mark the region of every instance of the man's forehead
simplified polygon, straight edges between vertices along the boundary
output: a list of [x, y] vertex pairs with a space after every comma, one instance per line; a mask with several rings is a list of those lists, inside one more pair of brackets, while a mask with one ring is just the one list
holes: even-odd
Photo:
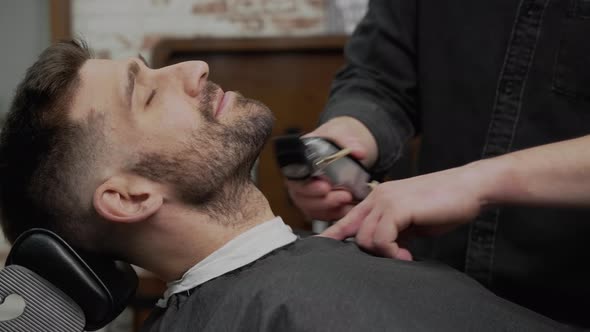
[[120, 86], [122, 85], [121, 80], [124, 75], [122, 72], [126, 61], [122, 60], [88, 59], [79, 70], [80, 83], [73, 99], [71, 116], [73, 120], [81, 120], [87, 118], [91, 111], [95, 112], [98, 110], [111, 109], [117, 105]]
[[96, 59], [88, 59], [80, 69], [80, 78], [82, 79], [83, 83], [87, 83], [87, 81], [105, 76], [110, 75], [118, 69], [120, 70], [120, 67], [124, 65], [123, 62], [125, 60], [118, 60]]

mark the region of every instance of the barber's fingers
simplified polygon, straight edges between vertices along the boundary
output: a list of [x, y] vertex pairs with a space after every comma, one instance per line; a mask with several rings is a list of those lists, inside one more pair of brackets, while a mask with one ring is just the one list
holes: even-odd
[[399, 246], [397, 242], [389, 242], [386, 247], [381, 247], [378, 251], [370, 252], [374, 255], [384, 257], [396, 259], [408, 261], [412, 261], [413, 257], [409, 250], [406, 249]]
[[407, 249], [399, 247], [399, 236], [406, 224], [399, 217], [394, 215], [391, 211], [387, 211], [382, 217], [376, 226], [373, 238], [372, 239], [374, 254], [385, 257], [407, 260], [412, 260], [412, 255]]
[[342, 205], [335, 208], [325, 210], [320, 210], [316, 211], [309, 215], [305, 215], [310, 219], [320, 220], [325, 221], [335, 221], [340, 219], [348, 213], [354, 206], [353, 204], [345, 204], [347, 205]]
[[327, 221], [333, 221], [342, 218], [352, 207], [353, 200], [352, 196], [349, 192], [341, 190], [335, 190], [322, 197], [297, 197], [297, 199], [293, 199], [296, 206], [310, 219], [315, 219]]
[[287, 181], [287, 186], [289, 191], [292, 196], [303, 197], [321, 197], [327, 195], [332, 189], [331, 185], [327, 181], [316, 179], [308, 181]]
[[350, 209], [349, 205], [353, 204], [353, 197], [350, 192], [342, 190], [334, 190], [330, 184], [326, 181], [321, 179], [313, 179], [309, 181], [286, 181], [287, 187], [291, 198], [293, 202], [303, 213], [307, 218], [328, 221], [333, 221], [342, 218]]
[[307, 210], [317, 210], [338, 208], [353, 201], [352, 195], [348, 192], [343, 190], [335, 190], [321, 197], [298, 197], [297, 201], [295, 202], [298, 206]]
[[399, 247], [399, 245], [396, 241], [400, 231], [391, 214], [391, 210], [387, 209], [383, 211], [375, 207], [364, 220], [361, 225], [356, 237], [357, 244], [364, 250], [372, 254], [379, 256], [404, 260], [412, 260], [412, 255], [407, 249]]
[[356, 234], [355, 239], [356, 243], [363, 249], [373, 254], [375, 250], [374, 243], [374, 237], [376, 229], [381, 218], [381, 211], [377, 209], [372, 209], [360, 224], [359, 228]]
[[366, 204], [367, 201], [365, 200], [354, 208], [340, 220], [320, 234], [319, 236], [332, 238], [338, 240], [343, 240], [351, 236], [356, 235], [365, 217], [369, 214], [371, 210], [370, 205]]
[[409, 220], [401, 219], [395, 220], [401, 216], [396, 216], [391, 207], [383, 210], [371, 203], [372, 199], [368, 198], [354, 208], [343, 218], [320, 234], [319, 236], [332, 238], [338, 240], [342, 240], [355, 235], [357, 244], [364, 250], [376, 255], [404, 260], [412, 260], [412, 255], [407, 249], [399, 247], [396, 241], [401, 231], [407, 227]]

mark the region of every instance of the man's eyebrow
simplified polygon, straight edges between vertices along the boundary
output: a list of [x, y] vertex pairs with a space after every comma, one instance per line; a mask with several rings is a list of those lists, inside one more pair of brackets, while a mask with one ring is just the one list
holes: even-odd
[[126, 100], [128, 105], [131, 106], [131, 100], [133, 93], [133, 92], [135, 85], [135, 80], [137, 76], [140, 71], [140, 67], [138, 63], [135, 61], [130, 61], [130, 62], [127, 67], [127, 78], [128, 80], [126, 90]]
[[150, 67], [146, 59], [145, 59], [139, 52], [137, 57], [143, 62], [146, 67]]

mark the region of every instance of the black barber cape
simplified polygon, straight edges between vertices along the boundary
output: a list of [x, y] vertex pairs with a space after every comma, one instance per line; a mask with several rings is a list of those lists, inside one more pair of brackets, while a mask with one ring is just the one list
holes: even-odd
[[353, 243], [345, 243], [325, 238], [313, 237], [297, 241], [278, 249], [250, 264], [200, 285], [189, 291], [170, 296], [167, 308], [156, 308], [144, 324], [142, 331], [174, 332], [197, 331], [439, 331], [563, 331], [568, 328], [540, 315], [499, 298], [471, 279], [453, 269], [430, 263], [401, 261], [371, 256], [363, 252]]

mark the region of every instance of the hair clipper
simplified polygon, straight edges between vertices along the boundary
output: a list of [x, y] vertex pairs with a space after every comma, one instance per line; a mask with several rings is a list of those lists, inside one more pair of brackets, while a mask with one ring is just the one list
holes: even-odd
[[328, 139], [319, 137], [301, 137], [297, 135], [288, 135], [278, 137], [274, 140], [275, 154], [282, 174], [289, 180], [305, 180], [312, 177], [317, 177], [325, 179], [335, 188], [344, 189], [350, 191], [355, 199], [360, 201], [370, 193], [374, 183], [370, 182], [371, 176], [359, 161], [349, 156], [350, 150], [343, 149]]

